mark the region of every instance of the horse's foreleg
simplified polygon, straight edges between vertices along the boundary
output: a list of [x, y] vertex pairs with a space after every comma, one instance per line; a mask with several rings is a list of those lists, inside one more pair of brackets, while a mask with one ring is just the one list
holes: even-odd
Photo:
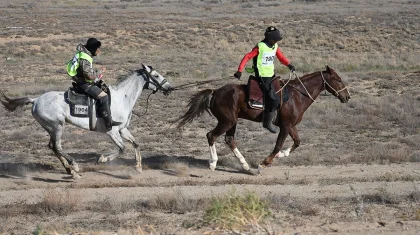
[[262, 167], [264, 167], [270, 165], [273, 161], [274, 158], [277, 158], [282, 157], [282, 152], [280, 151], [284, 143], [286, 138], [290, 131], [290, 128], [282, 126], [280, 126], [280, 132], [277, 139], [275, 147], [272, 153], [266, 158], [264, 160], [260, 165]]
[[226, 132], [225, 141], [228, 146], [229, 144], [230, 149], [232, 150], [234, 154], [238, 159], [242, 165], [242, 168], [247, 171], [251, 170], [248, 164], [243, 156], [240, 152], [237, 147], [234, 139], [234, 135], [236, 130], [236, 123], [233, 127]]
[[292, 146], [289, 148], [283, 151], [282, 152], [282, 156], [279, 157], [288, 157], [292, 151], [293, 152], [298, 146], [299, 148], [300, 143], [300, 139], [298, 134], [296, 126], [292, 127], [290, 130], [289, 136], [290, 135], [294, 142]]
[[99, 159], [96, 161], [99, 163], [103, 163], [114, 160], [116, 158], [121, 154], [123, 153], [125, 148], [121, 136], [118, 131], [116, 131], [112, 130], [112, 131], [107, 132], [107, 134], [117, 146], [118, 146], [119, 150], [110, 154], [106, 156], [105, 155], [101, 155]]
[[141, 173], [142, 171], [142, 162], [139, 146], [136, 142], [134, 137], [132, 135], [128, 130], [128, 129], [125, 128], [119, 131], [122, 137], [130, 142], [133, 146], [135, 150], [135, 155], [136, 163], [135, 170]]

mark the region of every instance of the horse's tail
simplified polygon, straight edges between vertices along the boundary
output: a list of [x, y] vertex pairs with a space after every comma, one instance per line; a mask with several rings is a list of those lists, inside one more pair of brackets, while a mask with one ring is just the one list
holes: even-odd
[[32, 99], [27, 97], [12, 99], [6, 96], [3, 91], [0, 91], [0, 100], [1, 104], [5, 107], [5, 109], [12, 112], [16, 110], [18, 108], [25, 105], [29, 104], [33, 104], [33, 102], [37, 99]]
[[179, 122], [179, 123], [176, 128], [180, 129], [186, 124], [191, 122], [196, 118], [200, 116], [206, 111], [210, 114], [211, 114], [209, 109], [210, 99], [213, 92], [212, 88], [200, 91], [191, 97], [188, 105], [189, 107], [188, 111], [182, 116], [175, 121], [175, 122]]

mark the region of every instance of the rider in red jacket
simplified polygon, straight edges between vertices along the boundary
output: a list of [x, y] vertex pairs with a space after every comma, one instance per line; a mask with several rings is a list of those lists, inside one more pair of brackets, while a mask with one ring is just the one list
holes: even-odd
[[251, 52], [250, 52], [244, 56], [238, 68], [238, 70], [233, 76], [240, 79], [243, 70], [247, 62], [251, 59], [253, 59], [253, 67], [255, 75], [261, 84], [264, 95], [264, 102], [265, 104], [264, 111], [263, 127], [266, 128], [273, 133], [277, 132], [276, 128], [273, 126], [272, 121], [276, 115], [276, 111], [280, 103], [280, 97], [277, 95], [272, 83], [272, 79], [275, 77], [274, 68], [274, 57], [276, 57], [281, 63], [285, 65], [294, 73], [295, 68], [283, 54], [276, 43], [282, 40], [282, 36], [279, 30], [272, 26], [269, 26], [266, 30], [264, 36], [266, 37], [254, 47]]

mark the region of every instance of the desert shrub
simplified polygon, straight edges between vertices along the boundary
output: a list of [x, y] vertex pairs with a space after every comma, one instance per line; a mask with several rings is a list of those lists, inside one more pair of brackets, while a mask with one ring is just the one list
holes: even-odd
[[371, 203], [386, 204], [397, 204], [401, 202], [401, 198], [399, 198], [395, 195], [391, 194], [386, 188], [381, 187], [376, 190], [378, 191], [372, 194], [364, 194], [362, 195], [363, 201]]
[[60, 215], [65, 215], [71, 212], [77, 211], [80, 203], [80, 195], [75, 192], [67, 190], [61, 191], [59, 188], [58, 190], [54, 189], [49, 189], [44, 192], [43, 199], [40, 203], [33, 205], [32, 213], [37, 213], [41, 212], [48, 213], [56, 213]]
[[203, 201], [199, 200], [194, 200], [187, 197], [179, 191], [173, 191], [175, 192], [170, 192], [163, 194], [159, 194], [148, 202], [149, 209], [155, 209], [167, 212], [176, 213], [185, 213], [190, 211], [194, 211], [198, 209], [203, 205]]
[[225, 195], [215, 198], [213, 198], [210, 204], [206, 210], [204, 220], [208, 223], [214, 223], [226, 228], [232, 228], [241, 227], [249, 225], [253, 225], [258, 224], [271, 214], [267, 203], [259, 198], [258, 196], [253, 193], [249, 192], [243, 195], [237, 195], [233, 190], [231, 192]]

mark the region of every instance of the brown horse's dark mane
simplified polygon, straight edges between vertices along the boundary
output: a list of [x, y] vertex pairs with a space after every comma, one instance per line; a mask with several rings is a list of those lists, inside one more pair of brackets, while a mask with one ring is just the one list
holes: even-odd
[[325, 72], [323, 71], [316, 71], [318, 72], [309, 73], [311, 74], [306, 74], [299, 79], [303, 80], [301, 81], [309, 79], [316, 75], [317, 74], [321, 73], [319, 72]]
[[[289, 85], [300, 85], [300, 81], [303, 82], [305, 82], [311, 79], [316, 76], [316, 75], [320, 73], [320, 71], [316, 71], [318, 72], [309, 73], [311, 74], [306, 74], [301, 77], [298, 78], [300, 79], [295, 79], [290, 81]], [[326, 71], [321, 71], [324, 72]]]

